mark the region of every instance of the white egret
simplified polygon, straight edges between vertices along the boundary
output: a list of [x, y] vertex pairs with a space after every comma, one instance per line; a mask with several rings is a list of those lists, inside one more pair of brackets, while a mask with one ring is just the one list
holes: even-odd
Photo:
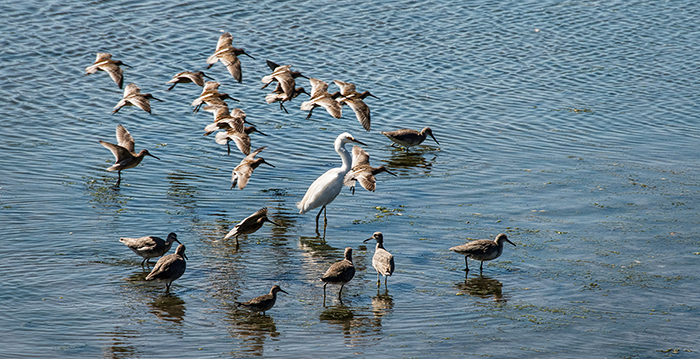
[[346, 132], [339, 135], [334, 142], [335, 151], [339, 154], [342, 160], [342, 166], [328, 170], [311, 184], [302, 200], [296, 204], [300, 210], [299, 214], [304, 214], [313, 209], [321, 206], [321, 209], [316, 217], [316, 228], [318, 231], [318, 220], [322, 211], [324, 214], [324, 229], [327, 225], [326, 211], [326, 205], [330, 204], [337, 196], [343, 187], [344, 179], [351, 167], [351, 155], [345, 148], [345, 144], [352, 142], [365, 145]]

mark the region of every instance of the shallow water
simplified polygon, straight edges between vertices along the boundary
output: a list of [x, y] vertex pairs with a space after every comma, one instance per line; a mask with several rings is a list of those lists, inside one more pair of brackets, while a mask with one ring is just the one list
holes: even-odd
[[[29, 1], [0, 5], [2, 128], [0, 132], [0, 285], [0, 357], [286, 357], [424, 357], [428, 355], [568, 358], [697, 357], [700, 316], [697, 284], [698, 234], [698, 101], [699, 95], [697, 6], [690, 2], [470, 2], [323, 2], [319, 1], [214, 3]], [[252, 135], [253, 147], [268, 146], [261, 156], [277, 167], [259, 167], [245, 190], [230, 190], [230, 172], [243, 156], [201, 136], [212, 115], [192, 112], [189, 104], [201, 90], [189, 83], [167, 92], [165, 82], [181, 70], [203, 70], [222, 30], [256, 59], [242, 57], [243, 84], [236, 83], [220, 63], [205, 71], [241, 102], [229, 102], [269, 136]], [[372, 132], [365, 132], [347, 107], [340, 121], [317, 109], [309, 121], [298, 107], [303, 97], [287, 105], [289, 115], [266, 103], [259, 79], [268, 73], [266, 58], [320, 79], [349, 81], [381, 98], [366, 100], [372, 110]], [[337, 134], [347, 131], [363, 142], [374, 166], [385, 165], [399, 176], [378, 175], [376, 192], [344, 190], [329, 207], [325, 240], [313, 230], [316, 211], [300, 216], [295, 206], [315, 178], [341, 162], [331, 146]], [[147, 273], [118, 237], [165, 236], [173, 230], [187, 247], [188, 269], [166, 297], [163, 285], [143, 281]], [[133, 107], [109, 114], [123, 93], [106, 74], [82, 75], [98, 52], [109, 52], [132, 67], [125, 69], [125, 83], [134, 82], [165, 102], [153, 102], [153, 116]], [[121, 123], [134, 135], [137, 150], [145, 148], [162, 159], [146, 158], [139, 167], [124, 171], [121, 187], [115, 188], [116, 173], [106, 172], [114, 157], [97, 140], [115, 142], [115, 126]], [[466, 278], [463, 257], [446, 250], [470, 239], [494, 237], [503, 231], [518, 247], [507, 246], [501, 258], [485, 264], [482, 276], [473, 260]], [[386, 290], [376, 290], [371, 258], [374, 247], [361, 241], [381, 230], [398, 267]], [[325, 308], [319, 277], [352, 246], [357, 274], [337, 301], [337, 286], [329, 286]], [[431, 126], [440, 146], [430, 140], [408, 152], [393, 148], [380, 131]], [[280, 227], [268, 225], [236, 243], [219, 240], [238, 222], [264, 205]], [[237, 310], [232, 303], [266, 293], [276, 283], [287, 291], [264, 317]]]

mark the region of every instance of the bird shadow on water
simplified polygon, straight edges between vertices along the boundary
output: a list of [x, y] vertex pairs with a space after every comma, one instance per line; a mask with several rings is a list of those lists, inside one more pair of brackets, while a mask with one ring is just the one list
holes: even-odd
[[151, 312], [157, 317], [162, 320], [173, 322], [179, 324], [182, 322], [186, 312], [185, 303], [178, 295], [170, 293], [157, 296], [149, 305], [152, 309]]
[[407, 152], [402, 149], [396, 149], [392, 151], [391, 156], [388, 160], [383, 160], [387, 167], [391, 169], [399, 169], [422, 168], [425, 174], [430, 174], [433, 164], [437, 158], [436, 150], [429, 147], [425, 149], [415, 150]]
[[503, 284], [497, 280], [481, 274], [476, 277], [468, 278], [468, 271], [465, 276], [465, 280], [456, 283], [455, 286], [460, 292], [466, 294], [484, 299], [492, 298], [494, 302], [507, 303], [508, 297], [503, 295], [502, 290]]

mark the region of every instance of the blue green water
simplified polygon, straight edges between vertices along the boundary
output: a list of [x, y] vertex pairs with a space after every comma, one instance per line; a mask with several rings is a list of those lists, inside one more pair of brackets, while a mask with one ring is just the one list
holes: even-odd
[[[700, 254], [698, 142], [700, 10], [693, 2], [475, 2], [449, 1], [139, 2], [13, 1], [0, 4], [0, 258], [0, 357], [289, 357], [396, 357], [459, 356], [593, 358], [696, 357], [700, 319], [697, 265]], [[229, 190], [231, 171], [243, 157], [201, 134], [213, 117], [204, 111], [193, 115], [189, 104], [201, 90], [189, 83], [167, 92], [166, 82], [178, 71], [203, 70], [223, 30], [256, 59], [242, 57], [243, 84], [236, 83], [220, 63], [208, 70], [252, 122], [269, 137], [252, 135], [253, 148], [268, 146], [261, 155], [276, 168], [258, 167], [245, 190]], [[366, 100], [372, 111], [372, 132], [365, 132], [346, 106], [342, 119], [334, 119], [319, 108], [308, 121], [298, 99], [287, 105], [290, 114], [265, 103], [260, 78], [269, 73], [266, 58], [330, 83], [336, 79], [351, 82], [381, 98]], [[376, 192], [344, 190], [329, 207], [325, 239], [314, 232], [315, 211], [300, 216], [295, 206], [316, 177], [341, 163], [332, 141], [346, 130], [363, 142], [374, 166], [385, 165], [398, 176], [378, 175]], [[165, 296], [163, 285], [143, 281], [148, 271], [118, 237], [165, 236], [174, 231], [187, 247], [188, 269]], [[105, 73], [83, 76], [98, 52], [109, 52], [132, 67], [125, 69], [125, 84], [133, 82], [165, 102], [153, 102], [153, 116], [133, 107], [110, 114], [123, 93]], [[116, 173], [106, 172], [114, 158], [98, 141], [114, 142], [117, 123], [125, 126], [136, 140], [136, 150], [146, 148], [161, 159], [146, 158], [140, 166], [123, 172], [121, 187], [115, 188]], [[470, 239], [491, 238], [502, 231], [515, 243], [479, 274], [476, 261], [465, 279], [464, 258], [447, 250]], [[342, 305], [331, 285], [325, 308], [320, 276], [352, 246], [357, 275], [344, 289]], [[377, 290], [371, 260], [374, 246], [361, 243], [376, 231], [384, 232], [386, 248], [395, 255], [396, 269], [386, 289]], [[430, 140], [407, 153], [393, 147], [380, 131], [431, 126], [440, 146]], [[279, 227], [268, 225], [235, 243], [220, 240], [239, 221], [265, 205]], [[266, 293], [276, 283], [287, 291], [264, 317], [237, 310], [232, 303]]]

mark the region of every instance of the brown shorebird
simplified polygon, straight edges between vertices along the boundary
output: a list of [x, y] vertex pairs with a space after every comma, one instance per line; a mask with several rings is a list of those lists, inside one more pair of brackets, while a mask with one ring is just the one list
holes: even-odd
[[358, 181], [362, 187], [371, 192], [374, 192], [376, 187], [376, 182], [375, 175], [384, 172], [386, 172], [396, 177], [396, 175], [388, 170], [385, 166], [374, 167], [370, 166], [368, 153], [359, 146], [353, 146], [352, 155], [352, 169], [345, 175], [344, 184], [352, 189], [352, 193], [354, 194], [356, 180]]
[[324, 288], [324, 304], [325, 306], [326, 288], [327, 284], [339, 284], [342, 285], [338, 294], [339, 299], [341, 298], [342, 290], [345, 284], [354, 278], [355, 270], [352, 260], [352, 247], [346, 247], [344, 253], [344, 259], [332, 264], [320, 280], [324, 283], [323, 290]]
[[236, 241], [236, 245], [238, 245], [238, 236], [245, 235], [254, 233], [261, 228], [264, 223], [268, 222], [273, 224], [279, 226], [278, 224], [270, 220], [267, 216], [268, 209], [264, 207], [251, 215], [242, 220], [241, 222], [234, 226], [223, 239], [225, 240], [234, 237]]
[[116, 163], [107, 169], [107, 171], [118, 171], [118, 180], [115, 186], [119, 186], [121, 179], [121, 170], [133, 168], [140, 164], [146, 154], [147, 155], [160, 160], [159, 158], [151, 154], [146, 149], [142, 149], [138, 154], [134, 152], [135, 141], [131, 135], [122, 125], [118, 125], [116, 129], [116, 136], [118, 144], [114, 144], [103, 141], [98, 142], [111, 151], [115, 158]]
[[244, 154], [246, 155], [250, 154], [251, 146], [251, 140], [249, 135], [254, 132], [256, 132], [264, 136], [268, 136], [266, 134], [260, 131], [254, 126], [246, 126], [242, 132], [240, 132], [231, 127], [221, 128], [225, 130], [216, 134], [215, 138], [216, 144], [227, 145], [227, 154], [230, 154], [230, 142], [233, 141], [238, 149]]
[[340, 104], [335, 99], [340, 96], [340, 93], [328, 94], [327, 89], [329, 84], [319, 79], [311, 78], [309, 79], [312, 89], [309, 100], [302, 103], [299, 109], [306, 111], [310, 111], [306, 118], [307, 119], [311, 117], [314, 108], [319, 107], [324, 107], [330, 115], [337, 119], [341, 117], [342, 113]]
[[483, 271], [483, 262], [495, 259], [502, 255], [504, 243], [507, 242], [515, 246], [507, 237], [506, 234], [501, 233], [496, 236], [495, 240], [482, 239], [480, 240], [475, 240], [462, 245], [450, 248], [449, 250], [460, 254], [465, 255], [465, 271], [469, 271], [467, 258], [470, 258], [481, 261], [480, 267], [480, 271]]
[[300, 209], [300, 214], [304, 214], [313, 209], [321, 207], [321, 209], [316, 217], [316, 228], [318, 232], [318, 222], [321, 212], [324, 212], [324, 229], [327, 225], [327, 220], [325, 210], [327, 205], [331, 203], [339, 194], [343, 186], [345, 176], [351, 168], [351, 155], [345, 148], [346, 143], [354, 142], [362, 145], [366, 145], [355, 138], [347, 132], [339, 135], [334, 142], [335, 151], [340, 155], [342, 162], [342, 166], [328, 170], [311, 184], [306, 193], [301, 201], [297, 203], [297, 208]]
[[229, 106], [222, 100], [229, 99], [239, 102], [239, 100], [231, 97], [225, 93], [219, 93], [218, 90], [220, 83], [213, 81], [207, 81], [204, 85], [202, 92], [199, 97], [194, 100], [191, 105], [195, 107], [193, 113], [198, 112], [201, 106], [205, 103], [211, 106]]
[[153, 99], [161, 102], [163, 101], [154, 97], [149, 93], [140, 93], [140, 89], [135, 83], [129, 83], [124, 90], [123, 97], [113, 109], [112, 114], [117, 113], [122, 107], [127, 106], [136, 106], [150, 114], [151, 114], [151, 108], [150, 104], [149, 99]]
[[258, 313], [262, 312], [265, 316], [265, 312], [273, 307], [276, 301], [277, 293], [282, 292], [288, 294], [286, 291], [282, 290], [279, 285], [274, 285], [268, 294], [262, 295], [245, 302], [233, 302], [238, 307], [242, 307], [252, 312]]
[[385, 282], [385, 288], [387, 284], [387, 277], [393, 274], [395, 267], [393, 255], [386, 250], [383, 245], [383, 236], [381, 232], [375, 232], [373, 236], [363, 241], [365, 243], [371, 240], [376, 240], [375, 252], [372, 259], [372, 265], [377, 273], [377, 287], [380, 287], [380, 274], [384, 276]]
[[283, 104], [284, 102], [288, 102], [295, 98], [303, 93], [308, 95], [308, 94], [303, 87], [294, 88], [294, 89], [290, 96], [289, 94], [285, 93], [280, 84], [278, 83], [273, 93], [266, 95], [265, 99], [268, 104], [279, 102], [279, 106], [285, 113], [289, 113], [286, 109]]
[[159, 259], [151, 272], [145, 279], [146, 281], [154, 280], [166, 283], [166, 293], [168, 293], [170, 289], [171, 283], [181, 277], [184, 273], [186, 269], [186, 261], [187, 257], [185, 254], [185, 247], [183, 244], [179, 244], [175, 253], [164, 256]]
[[174, 241], [179, 243], [176, 233], [169, 233], [165, 241], [161, 238], [153, 236], [148, 236], [137, 238], [131, 238], [123, 237], [118, 240], [123, 243], [136, 254], [144, 258], [141, 263], [142, 267], [146, 263], [150, 263], [150, 258], [154, 258], [162, 256], [169, 251]]
[[394, 131], [384, 132], [380, 133], [384, 135], [389, 138], [393, 142], [391, 146], [393, 147], [397, 144], [404, 147], [407, 152], [409, 147], [419, 145], [426, 139], [427, 135], [430, 135], [439, 146], [439, 143], [433, 135], [432, 131], [429, 127], [425, 127], [419, 132], [415, 130], [407, 129], [402, 129]]
[[95, 62], [90, 66], [85, 69], [87, 75], [92, 74], [98, 71], [104, 71], [108, 73], [113, 80], [119, 87], [121, 90], [123, 82], [123, 70], [119, 67], [122, 66], [131, 67], [118, 60], [112, 60], [112, 55], [108, 53], [98, 53]]
[[172, 79], [167, 82], [169, 84], [173, 84], [166, 90], [168, 91], [172, 90], [178, 83], [194, 83], [202, 88], [204, 85], [204, 78], [213, 79], [205, 74], [201, 71], [194, 72], [188, 71], [184, 71], [174, 75]]
[[341, 105], [348, 105], [354, 112], [358, 120], [365, 130], [370, 131], [371, 122], [370, 117], [370, 110], [363, 100], [369, 96], [379, 99], [368, 91], [360, 93], [355, 90], [355, 84], [345, 82], [338, 80], [334, 80], [334, 83], [341, 89], [340, 94], [342, 97], [337, 98], [336, 101]]
[[[301, 77], [308, 79], [308, 77], [303, 75], [298, 71], [291, 71], [291, 65], [281, 66], [270, 60], [266, 60], [267, 65], [273, 72], [273, 74], [263, 77], [261, 81], [265, 84], [260, 88], [262, 89], [266, 88], [269, 84], [275, 81], [279, 81], [279, 79], [273, 76], [278, 68], [286, 68], [289, 72], [288, 74], [294, 79]], [[294, 88], [294, 83], [290, 86], [285, 84], [285, 88]], [[290, 81], [285, 78], [284, 81]], [[280, 69], [280, 71], [285, 71], [282, 69]]]
[[207, 60], [208, 65], [207, 69], [211, 68], [216, 62], [221, 61], [226, 67], [229, 72], [234, 78], [234, 79], [240, 83], [242, 82], [241, 62], [238, 56], [245, 55], [253, 59], [253, 57], [245, 52], [243, 48], [236, 48], [232, 46], [232, 41], [233, 37], [230, 33], [226, 32], [219, 37], [215, 53], [210, 56]]
[[242, 160], [238, 166], [236, 166], [232, 172], [232, 182], [231, 189], [233, 189], [238, 182], [238, 188], [242, 190], [247, 184], [254, 170], [259, 166], [264, 163], [272, 167], [276, 167], [265, 161], [262, 157], [258, 158], [254, 157], [267, 147], [265, 146], [259, 148], [252, 152]]

